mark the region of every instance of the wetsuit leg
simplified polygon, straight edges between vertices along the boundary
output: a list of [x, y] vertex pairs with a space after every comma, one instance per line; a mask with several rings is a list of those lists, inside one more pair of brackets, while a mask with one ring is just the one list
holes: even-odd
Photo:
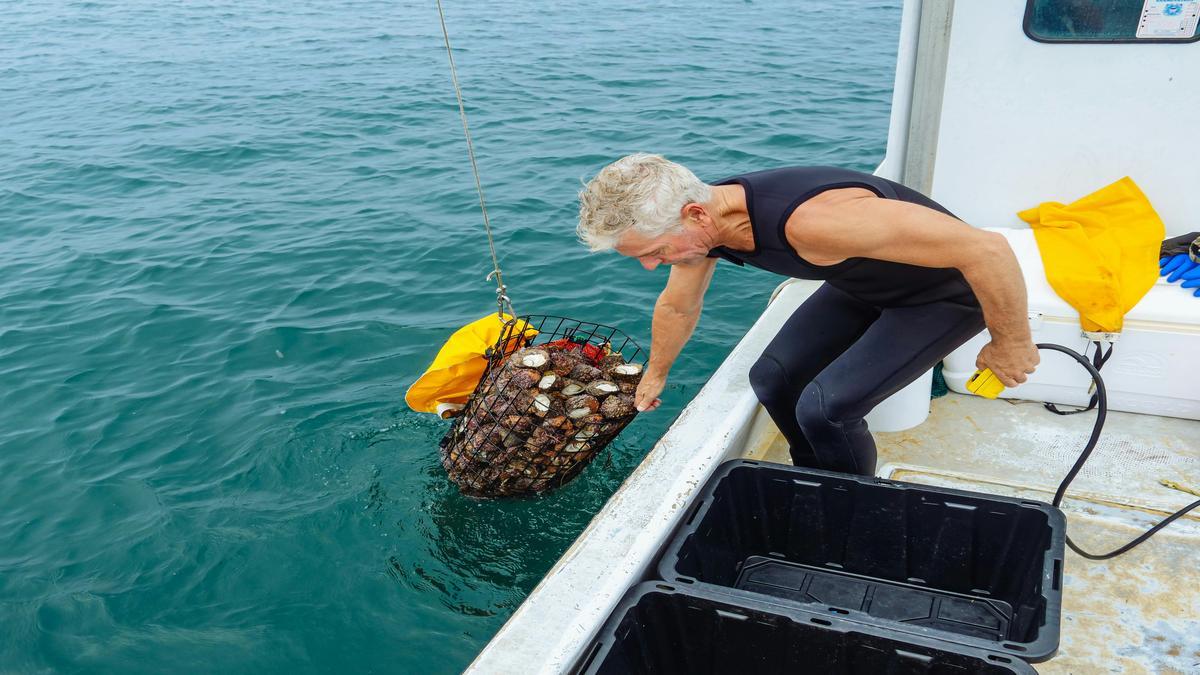
[[882, 401], [904, 387], [984, 328], [982, 311], [975, 305], [945, 301], [910, 307], [886, 308], [854, 344], [840, 354], [805, 386], [797, 403], [795, 413], [798, 424], [816, 454], [819, 468], [873, 476], [876, 462], [876, 448], [863, 417]]
[[880, 315], [880, 310], [828, 285], [823, 285], [796, 309], [750, 370], [750, 383], [758, 398], [790, 444], [793, 463], [798, 466], [818, 466], [813, 450], [797, 422], [796, 405], [801, 393], [812, 380], [861, 336]]

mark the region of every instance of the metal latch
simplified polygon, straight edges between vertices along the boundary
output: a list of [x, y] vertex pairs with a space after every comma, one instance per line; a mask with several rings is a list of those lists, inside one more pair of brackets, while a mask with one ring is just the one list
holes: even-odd
[[1029, 311], [1028, 316], [1029, 326], [1032, 332], [1040, 329], [1042, 325], [1043, 313], [1036, 311]]

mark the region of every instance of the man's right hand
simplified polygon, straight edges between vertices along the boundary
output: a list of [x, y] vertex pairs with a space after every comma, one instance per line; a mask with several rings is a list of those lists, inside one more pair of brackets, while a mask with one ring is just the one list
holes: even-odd
[[982, 348], [977, 358], [976, 365], [978, 369], [989, 368], [998, 379], [1007, 387], [1015, 387], [1027, 380], [1027, 376], [1033, 373], [1040, 362], [1040, 356], [1037, 348], [1030, 339], [1005, 342], [990, 341]]
[[666, 376], [653, 374], [647, 370], [643, 375], [635, 394], [635, 407], [640, 412], [652, 411], [661, 405], [661, 399], [657, 398], [665, 386]]

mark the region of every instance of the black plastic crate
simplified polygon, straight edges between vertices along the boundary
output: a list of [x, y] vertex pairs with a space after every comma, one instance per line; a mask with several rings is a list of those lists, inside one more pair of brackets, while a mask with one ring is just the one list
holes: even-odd
[[736, 460], [720, 466], [699, 497], [697, 505], [671, 539], [659, 564], [660, 578], [673, 583], [688, 583], [731, 595], [819, 609], [911, 633], [1018, 656], [1036, 662], [1052, 657], [1058, 646], [1065, 525], [1063, 513], [1048, 504], [753, 461]]
[[943, 675], [1035, 673], [1030, 666], [1017, 658], [866, 625], [799, 608], [789, 608], [763, 603], [734, 604], [729, 596], [699, 588], [678, 588], [657, 581], [636, 586], [620, 603], [573, 672], [591, 675], [750, 674], [806, 673], [838, 675], [914, 674]]

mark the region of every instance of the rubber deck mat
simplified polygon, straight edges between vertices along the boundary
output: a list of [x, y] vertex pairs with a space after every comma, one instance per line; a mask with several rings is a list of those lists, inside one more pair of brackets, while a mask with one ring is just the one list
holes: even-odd
[[806, 604], [817, 604], [836, 609], [861, 611], [877, 618], [937, 629], [967, 636], [1002, 641], [1008, 633], [1012, 610], [1011, 606], [999, 600], [933, 590], [910, 584], [892, 582], [758, 556], [750, 556], [745, 561], [734, 587], [741, 589]]

